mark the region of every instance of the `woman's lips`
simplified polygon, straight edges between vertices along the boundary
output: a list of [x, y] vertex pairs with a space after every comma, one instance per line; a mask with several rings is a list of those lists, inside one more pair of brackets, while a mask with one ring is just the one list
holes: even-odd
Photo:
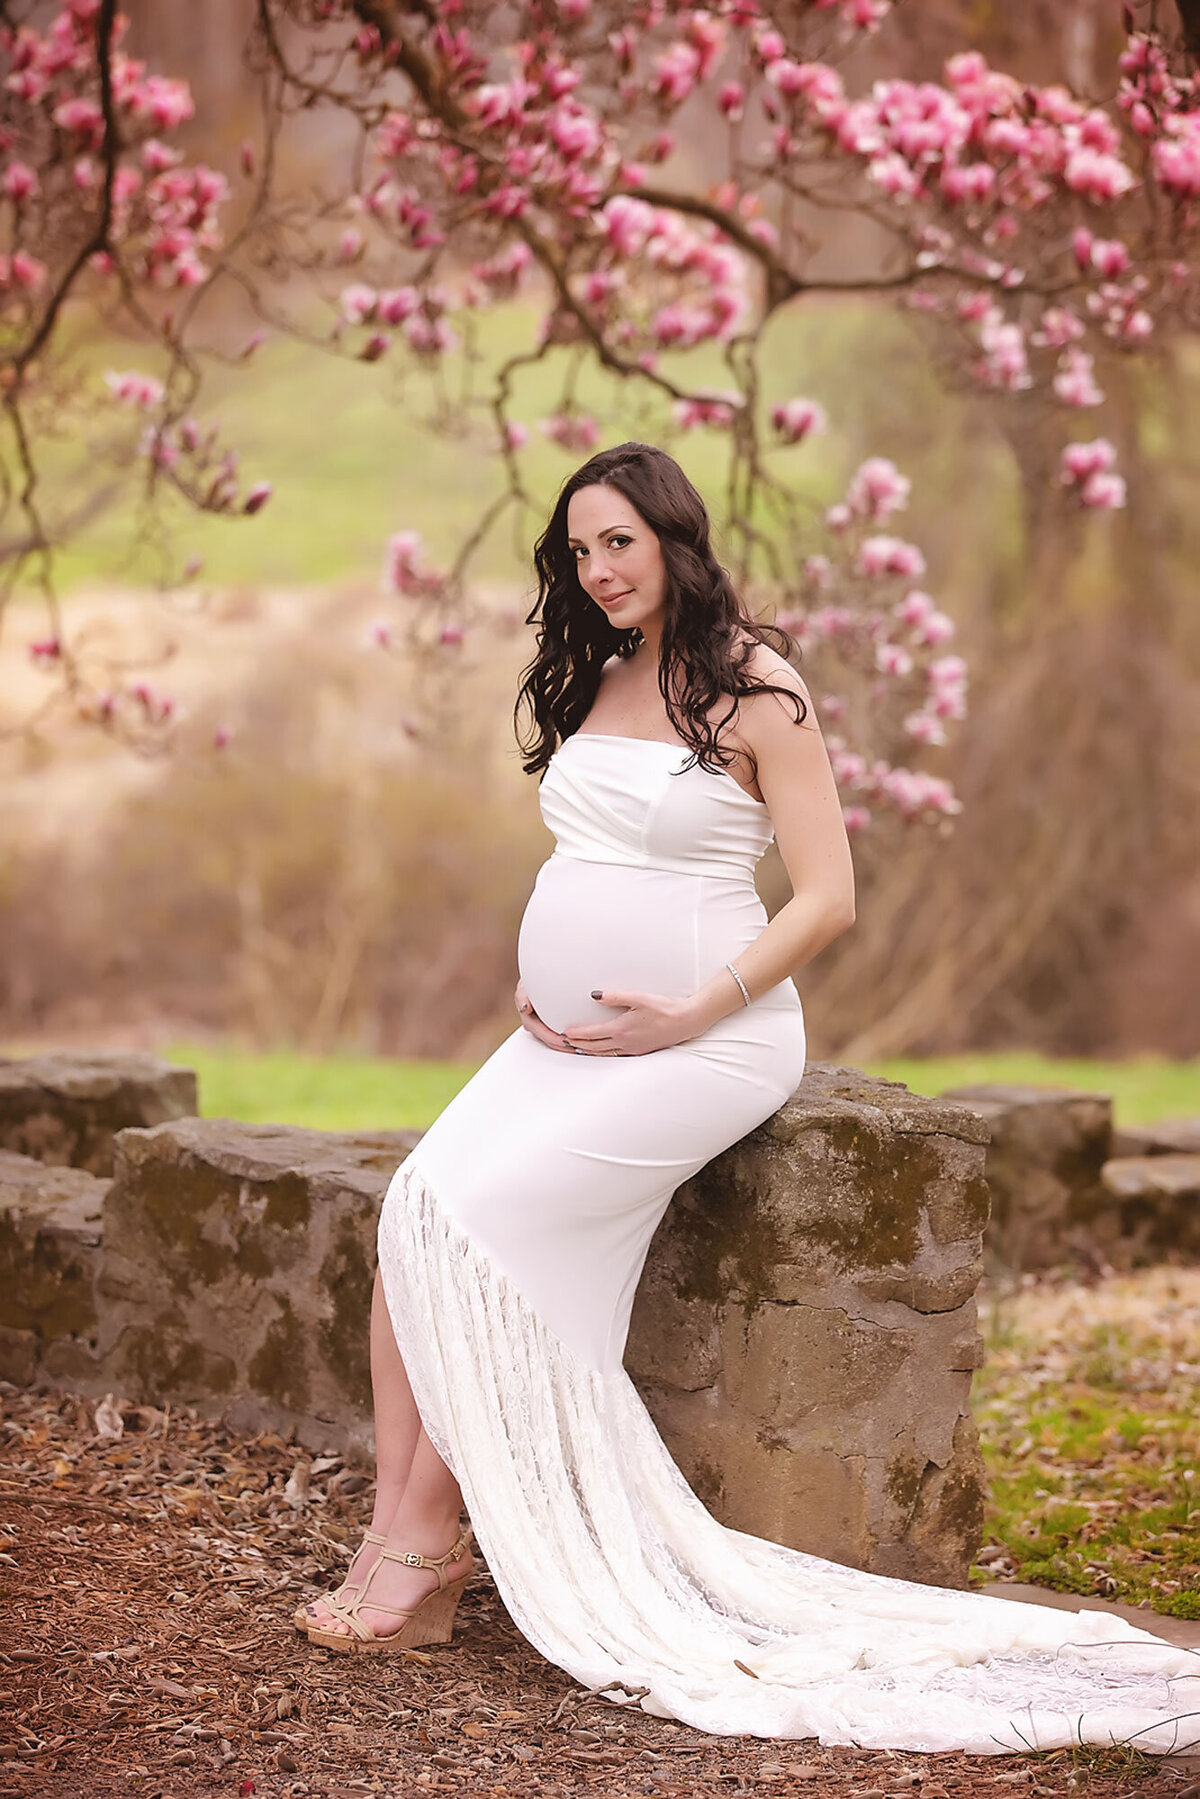
[[629, 596], [632, 590], [625, 590], [624, 592], [614, 595], [596, 595], [598, 602], [605, 607], [613, 605], [617, 603], [624, 598]]

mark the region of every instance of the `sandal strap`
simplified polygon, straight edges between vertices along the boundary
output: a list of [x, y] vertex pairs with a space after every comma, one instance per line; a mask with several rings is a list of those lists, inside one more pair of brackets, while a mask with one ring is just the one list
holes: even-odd
[[[330, 1595], [323, 1594], [305, 1604], [304, 1610], [311, 1612], [313, 1606], [320, 1602], [329, 1606], [332, 1600], [337, 1599], [341, 1596], [358, 1591], [358, 1582], [344, 1579]], [[386, 1544], [386, 1537], [369, 1529], [363, 1529], [363, 1542], [382, 1549]]]
[[[447, 1585], [446, 1566], [459, 1559], [466, 1550], [473, 1536], [473, 1529], [469, 1526], [443, 1556], [432, 1557], [413, 1551], [399, 1551], [386, 1546], [380, 1549], [379, 1559], [374, 1566], [378, 1566], [380, 1561], [386, 1559], [412, 1567], [425, 1567], [437, 1570], [439, 1581], [439, 1591]], [[374, 1570], [373, 1566], [362, 1589], [364, 1593]]]

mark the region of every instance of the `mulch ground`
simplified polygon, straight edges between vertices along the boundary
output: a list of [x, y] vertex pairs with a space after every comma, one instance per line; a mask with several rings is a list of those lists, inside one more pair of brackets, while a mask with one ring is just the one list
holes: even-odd
[[453, 1643], [441, 1649], [352, 1658], [311, 1647], [290, 1623], [295, 1603], [337, 1583], [371, 1504], [368, 1474], [333, 1457], [314, 1460], [274, 1433], [244, 1437], [194, 1415], [0, 1386], [0, 1584], [6, 1621], [0, 1636], [0, 1799], [236, 1799], [351, 1799], [453, 1792], [463, 1795], [742, 1795], [799, 1791], [819, 1799], [945, 1799], [949, 1795], [1086, 1795], [1086, 1799], [1198, 1799], [1196, 1776], [1120, 1750], [987, 1758], [823, 1749], [814, 1743], [718, 1738], [614, 1706], [548, 1665], [515, 1631], [486, 1573], [476, 1576], [460, 1605]]

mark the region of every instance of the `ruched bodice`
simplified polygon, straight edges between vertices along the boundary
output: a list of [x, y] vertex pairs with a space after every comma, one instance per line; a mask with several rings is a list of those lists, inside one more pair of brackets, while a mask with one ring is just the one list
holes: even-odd
[[774, 835], [767, 808], [728, 774], [710, 771], [693, 762], [687, 746], [659, 740], [580, 733], [567, 739], [553, 758], [540, 787], [541, 814], [556, 839], [557, 853], [577, 859], [729, 879], [748, 879]]
[[[542, 813], [557, 847], [541, 870], [520, 930], [518, 957], [522, 977], [538, 1016], [557, 1031], [612, 1016], [592, 995], [595, 989], [648, 992], [678, 999], [698, 991], [752, 942], [768, 922], [753, 881], [755, 867], [774, 835], [768, 809], [727, 773], [710, 771], [692, 761], [687, 746], [658, 740], [580, 733], [566, 740], [552, 759], [539, 790]], [[778, 1038], [763, 1047], [777, 1078], [795, 1085], [803, 1070], [803, 1029], [797, 990], [785, 981], [755, 1002], [756, 1022], [767, 1010], [792, 1014], [792, 1042], [786, 1055]], [[744, 1020], [720, 1021], [689, 1053], [725, 1054], [731, 1032], [745, 1056]]]

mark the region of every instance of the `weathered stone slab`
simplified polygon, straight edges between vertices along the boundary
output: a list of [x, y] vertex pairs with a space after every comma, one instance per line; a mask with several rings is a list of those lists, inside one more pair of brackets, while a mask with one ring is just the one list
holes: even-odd
[[97, 1289], [101, 1308], [99, 1352], [104, 1384], [133, 1398], [233, 1405], [235, 1420], [281, 1424], [318, 1448], [367, 1440], [370, 1412], [368, 1329], [378, 1213], [388, 1182], [417, 1139], [417, 1132], [341, 1133], [185, 1118], [146, 1130], [124, 1130], [117, 1141], [116, 1172], [106, 1205], [104, 1258]]
[[[626, 1362], [684, 1475], [725, 1523], [877, 1571], [962, 1586], [981, 1535], [983, 1473], [967, 1399], [980, 1348], [973, 1307], [988, 1200], [982, 1172], [988, 1129], [972, 1112], [848, 1070], [812, 1064], [797, 1097], [680, 1191], [650, 1249]], [[388, 1181], [420, 1133], [342, 1134], [188, 1118], [121, 1132], [104, 1213], [104, 1256], [96, 1280], [96, 1352], [74, 1384], [136, 1400], [180, 1400], [224, 1411], [236, 1428], [272, 1423], [317, 1449], [370, 1444], [369, 1315], [377, 1215]]]
[[86, 1363], [98, 1326], [93, 1288], [102, 1237], [101, 1208], [110, 1182], [76, 1168], [48, 1167], [35, 1159], [0, 1150], [0, 1377], [26, 1384], [48, 1367], [66, 1375], [75, 1363]]
[[1200, 1154], [1151, 1154], [1110, 1159], [1101, 1171], [1104, 1187], [1116, 1203], [1121, 1232], [1118, 1248], [1119, 1265], [1127, 1266], [1173, 1259], [1192, 1261], [1200, 1259]]
[[972, 1112], [849, 1069], [813, 1063], [794, 1098], [760, 1129], [720, 1157], [677, 1194], [654, 1238], [635, 1304], [626, 1362], [683, 1474], [718, 1517], [739, 1529], [878, 1572], [962, 1587], [981, 1537], [984, 1476], [969, 1404], [970, 1378], [982, 1355], [974, 1302], [989, 1204], [983, 1171], [988, 1129]]
[[1101, 1170], [1110, 1153], [1112, 1130], [1112, 1096], [1063, 1087], [981, 1084], [948, 1089], [941, 1099], [970, 1106], [990, 1126], [991, 1138], [985, 1166], [992, 1204], [987, 1240], [988, 1261], [1012, 1270], [1040, 1270], [1097, 1250], [1106, 1254], [1120, 1230], [1112, 1203], [1101, 1182]]
[[104, 1177], [113, 1173], [113, 1140], [117, 1132], [128, 1127], [148, 1127], [197, 1112], [197, 1084], [195, 1072], [142, 1051], [98, 1052], [62, 1050], [21, 1060], [0, 1059], [0, 1147], [50, 1164], [78, 1167]]
[[1200, 1155], [1200, 1117], [1186, 1117], [1161, 1121], [1149, 1126], [1129, 1126], [1114, 1129], [1110, 1153], [1112, 1159], [1122, 1159], [1139, 1156]]

